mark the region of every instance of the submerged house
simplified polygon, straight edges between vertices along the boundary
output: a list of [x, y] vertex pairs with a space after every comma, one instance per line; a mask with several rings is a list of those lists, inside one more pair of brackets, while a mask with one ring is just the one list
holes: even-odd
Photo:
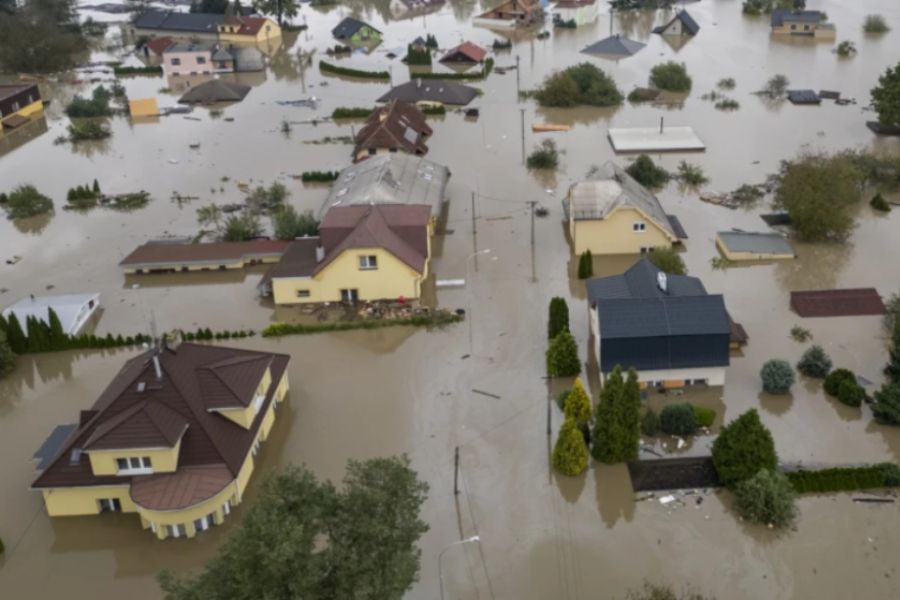
[[615, 163], [608, 161], [590, 177], [572, 186], [563, 202], [563, 207], [575, 253], [580, 254], [589, 249], [593, 255], [628, 254], [645, 253], [657, 247], [671, 247], [687, 237], [677, 217], [666, 214], [657, 198]]
[[3, 318], [8, 320], [14, 313], [26, 336], [25, 324], [30, 317], [50, 325], [50, 319], [49, 315], [51, 308], [58, 317], [64, 333], [71, 336], [75, 336], [79, 334], [92, 316], [96, 313], [100, 305], [100, 297], [98, 293], [46, 296], [31, 296], [20, 300], [2, 311]]
[[708, 294], [698, 278], [678, 275], [668, 275], [657, 268], [646, 258], [642, 258], [622, 275], [592, 279], [587, 282], [590, 328], [596, 344], [600, 375], [602, 380], [617, 366], [637, 369], [639, 381], [648, 386], [675, 387], [700, 384], [724, 385], [725, 371], [730, 363], [731, 320], [726, 309], [722, 295]]
[[274, 20], [261, 16], [243, 16], [206, 13], [192, 13], [156, 10], [151, 9], [143, 12], [132, 21], [131, 32], [134, 37], [171, 37], [192, 41], [203, 41], [229, 43], [258, 43], [280, 38], [282, 34], [280, 26]]
[[0, 85], [0, 129], [12, 129], [27, 123], [33, 115], [41, 113], [43, 109], [43, 101], [37, 84], [16, 84], [12, 85]]
[[390, 102], [396, 100], [409, 103], [420, 104], [455, 105], [463, 106], [468, 104], [479, 95], [479, 90], [473, 87], [447, 80], [415, 79], [393, 88], [379, 98], [377, 102]]
[[395, 18], [416, 17], [437, 10], [444, 6], [447, 0], [391, 0], [389, 7], [391, 15]]
[[686, 10], [682, 10], [677, 12], [671, 20], [664, 24], [653, 29], [653, 33], [672, 36], [695, 36], [699, 31], [700, 27]]
[[151, 349], [126, 362], [90, 409], [81, 411], [77, 424], [59, 426], [35, 454], [40, 472], [30, 488], [41, 492], [49, 517], [92, 515], [107, 512], [137, 513], [143, 528], [151, 530], [159, 539], [191, 536], [223, 522], [243, 498], [255, 466], [260, 444], [267, 439], [277, 417], [277, 406], [284, 401], [289, 388], [287, 369], [290, 357], [286, 355], [186, 343]]
[[466, 41], [446, 52], [439, 62], [443, 63], [468, 64], [474, 64], [481, 63], [487, 54], [485, 49], [471, 42]]
[[795, 259], [797, 254], [786, 238], [779, 233], [769, 232], [721, 231], [716, 234], [716, 246], [727, 260], [735, 262]]
[[794, 11], [784, 10], [776, 10], [772, 12], [770, 21], [772, 35], [810, 36], [816, 39], [829, 41], [836, 39], [836, 31], [834, 25], [827, 22], [827, 16], [822, 11], [808, 10], [798, 10]]
[[433, 131], [426, 121], [425, 116], [415, 105], [398, 101], [393, 101], [387, 105], [376, 108], [367, 119], [365, 124], [355, 136], [354, 163], [379, 154], [403, 152], [423, 157], [429, 151], [425, 141], [432, 135]]
[[509, 0], [473, 19], [473, 25], [501, 29], [506, 29], [518, 27], [526, 27], [538, 24], [543, 21], [544, 13], [540, 0]]
[[122, 260], [119, 264], [126, 274], [217, 271], [240, 269], [248, 265], [256, 264], [277, 263], [291, 242], [278, 240], [254, 240], [238, 242], [193, 243], [159, 241], [151, 241], [138, 247]]
[[213, 54], [217, 46], [211, 42], [198, 42], [196, 43], [176, 43], [167, 48], [162, 54], [163, 58], [162, 65], [164, 73], [167, 77], [172, 76], [208, 74], [213, 73], [215, 66], [213, 62]]
[[350, 43], [363, 44], [375, 43], [381, 41], [381, 32], [373, 27], [362, 21], [350, 17], [346, 17], [331, 31], [334, 38]]
[[576, 26], [586, 25], [596, 21], [599, 13], [598, 6], [599, 0], [559, 0], [554, 6], [552, 10], [554, 22], [567, 25], [572, 24]]

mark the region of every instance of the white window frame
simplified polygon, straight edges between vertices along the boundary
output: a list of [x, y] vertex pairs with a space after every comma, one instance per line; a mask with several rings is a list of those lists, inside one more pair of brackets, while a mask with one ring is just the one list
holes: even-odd
[[253, 402], [254, 410], [254, 414], [258, 414], [260, 410], [265, 399], [265, 394], [258, 394], [254, 398]]
[[183, 524], [171, 524], [166, 526], [167, 537], [175, 538], [184, 537], [187, 535], [186, 526]]
[[[153, 468], [151, 458], [144, 455], [144, 457], [122, 457], [116, 458], [117, 470], [117, 475], [132, 475], [153, 474]], [[128, 466], [126, 468], [122, 468], [120, 461], [125, 461]]]
[[360, 255], [359, 258], [359, 270], [377, 270], [378, 268], [377, 255]]
[[633, 222], [632, 228], [634, 233], [646, 233], [646, 222], [642, 221]]
[[223, 515], [229, 515], [231, 511], [231, 499], [228, 499], [223, 505]]

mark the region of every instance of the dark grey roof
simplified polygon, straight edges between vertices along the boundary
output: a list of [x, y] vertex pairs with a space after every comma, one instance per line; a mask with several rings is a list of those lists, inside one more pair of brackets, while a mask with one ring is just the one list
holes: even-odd
[[218, 25], [224, 21], [225, 15], [200, 13], [190, 13], [150, 10], [137, 17], [134, 22], [134, 27], [144, 29], [154, 29], [172, 31], [200, 33], [216, 33]]
[[825, 17], [824, 13], [817, 11], [805, 11], [774, 10], [771, 16], [771, 26], [775, 27], [782, 26], [785, 22], [818, 23], [824, 21]]
[[700, 296], [682, 296], [651, 298], [620, 298], [601, 300], [596, 304], [600, 321], [600, 339], [605, 340], [621, 338], [633, 338], [708, 335], [730, 335], [730, 324], [723, 297], [719, 295], [704, 295]]
[[196, 104], [212, 104], [220, 102], [240, 102], [250, 91], [250, 86], [234, 83], [226, 82], [216, 79], [198, 85], [192, 88], [178, 100], [179, 103]]
[[621, 299], [632, 299], [693, 296], [703, 296], [707, 293], [701, 281], [696, 277], [668, 274], [667, 279], [667, 294], [662, 293], [657, 284], [657, 278], [660, 270], [646, 258], [643, 258], [621, 275], [590, 279], [586, 283], [589, 300], [592, 304], [600, 300]]
[[41, 471], [46, 468], [73, 431], [77, 430], [77, 424], [57, 425], [32, 457], [40, 461], [36, 468]]
[[398, 100], [403, 102], [416, 103], [421, 101], [438, 102], [450, 105], [466, 105], [479, 95], [479, 89], [449, 81], [439, 80], [428, 80], [416, 79], [395, 87], [379, 98], [377, 102], [389, 102], [393, 100]]
[[380, 32], [366, 23], [351, 17], [345, 17], [332, 31], [332, 35], [338, 39], [345, 39], [351, 37], [364, 27], [368, 27], [379, 34]]
[[686, 231], [677, 216], [669, 214], [665, 215], [672, 229], [675, 233], [678, 239], [682, 240], [689, 239]]
[[815, 90], [808, 89], [804, 89], [802, 90], [790, 90], [787, 92], [788, 100], [794, 104], [819, 104], [821, 100]]
[[666, 23], [653, 29], [653, 33], [659, 34], [663, 34], [668, 27], [677, 20], [682, 22], [682, 30], [689, 35], [696, 35], [699, 31], [700, 27], [686, 10], [682, 10], [676, 14], [673, 18]]
[[778, 233], [766, 232], [722, 231], [717, 234], [722, 243], [731, 252], [747, 252], [755, 254], [772, 254], [795, 255], [794, 249], [786, 239]]
[[630, 56], [641, 50], [646, 44], [623, 37], [619, 33], [599, 41], [584, 48], [581, 52], [586, 54], [595, 55], [618, 56]]

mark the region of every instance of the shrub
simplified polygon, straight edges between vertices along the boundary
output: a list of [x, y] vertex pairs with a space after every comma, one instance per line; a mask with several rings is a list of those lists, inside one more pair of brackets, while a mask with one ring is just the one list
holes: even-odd
[[622, 103], [623, 96], [616, 86], [614, 80], [603, 71], [591, 63], [584, 62], [554, 73], [547, 77], [540, 88], [534, 91], [533, 95], [540, 105], [550, 107], [572, 107], [580, 105], [603, 106], [615, 106]]
[[851, 407], [857, 407], [861, 406], [862, 402], [865, 398], [865, 389], [855, 381], [843, 380], [840, 384], [838, 390], [837, 397], [840, 402]]
[[874, 394], [874, 402], [872, 406], [873, 415], [878, 423], [886, 425], [900, 425], [900, 384], [896, 383], [890, 383], [882, 386], [881, 389]]
[[16, 356], [11, 347], [8, 341], [5, 327], [6, 323], [2, 316], [0, 316], [0, 379], [12, 371], [16, 363]]
[[895, 320], [892, 335], [888, 361], [883, 370], [889, 381], [893, 383], [900, 383], [900, 324]]
[[663, 272], [675, 275], [686, 275], [687, 269], [681, 256], [678, 252], [671, 248], [658, 247], [660, 248], [653, 248], [648, 255], [648, 260]]
[[842, 368], [831, 371], [826, 377], [823, 386], [827, 394], [837, 397], [841, 384], [845, 381], [849, 381], [855, 384], [856, 382], [856, 376], [852, 371]]
[[278, 209], [273, 213], [272, 220], [275, 237], [280, 240], [291, 240], [306, 236], [314, 236], [318, 234], [318, 223], [313, 215], [312, 211], [308, 210], [301, 214], [296, 211], [292, 205], [284, 205]]
[[712, 447], [712, 459], [721, 483], [730, 487], [753, 476], [762, 469], [775, 470], [778, 461], [773, 439], [770, 432], [761, 422], [756, 409], [751, 409], [723, 427]]
[[717, 83], [717, 88], [724, 90], [733, 90], [736, 86], [736, 82], [734, 78], [726, 78], [720, 79]]
[[641, 154], [633, 163], [626, 168], [626, 172], [633, 178], [641, 184], [650, 188], [657, 188], [663, 186], [670, 178], [670, 174], [664, 169], [655, 165], [650, 157], [645, 154]]
[[111, 92], [101, 85], [94, 89], [92, 93], [92, 97], [88, 99], [76, 94], [67, 106], [65, 110], [66, 115], [71, 118], [82, 118], [105, 117], [110, 116], [112, 113], [110, 106]]
[[885, 33], [889, 31], [890, 29], [886, 23], [884, 17], [879, 14], [866, 15], [864, 22], [863, 27], [865, 33], [876, 34]]
[[808, 377], [824, 379], [832, 369], [832, 361], [822, 347], [818, 345], [814, 345], [805, 351], [797, 365], [797, 370], [802, 374]]
[[578, 348], [574, 338], [568, 330], [563, 330], [552, 340], [546, 353], [547, 371], [548, 376], [553, 377], [561, 377], [574, 376], [580, 374], [581, 370], [581, 364], [578, 355]]
[[710, 408], [692, 405], [694, 415], [694, 419], [697, 427], [703, 427], [708, 428], [712, 426], [715, 420], [716, 415], [716, 411]]
[[719, 110], [728, 111], [738, 110], [740, 106], [739, 102], [733, 99], [725, 98], [718, 101], [714, 104], [714, 107]]
[[306, 171], [301, 174], [301, 181], [305, 183], [322, 183], [333, 182], [338, 178], [340, 173], [337, 171]]
[[588, 450], [583, 436], [576, 423], [570, 419], [566, 419], [562, 426], [552, 454], [552, 462], [555, 469], [562, 474], [569, 476], [577, 476], [584, 472], [588, 465]]
[[592, 415], [591, 402], [589, 397], [580, 378], [576, 378], [572, 388], [568, 394], [565, 403], [565, 419], [573, 421], [580, 426], [590, 420]]
[[839, 43], [835, 51], [838, 55], [838, 56], [846, 58], [856, 53], [857, 51], [854, 43], [846, 40]]
[[870, 202], [870, 206], [874, 209], [881, 212], [891, 212], [891, 206], [885, 199], [881, 193], [877, 193], [872, 198]]
[[[671, 586], [665, 585], [658, 585], [645, 581], [642, 588], [629, 590], [625, 596], [625, 600], [716, 600], [711, 596], [707, 597], [691, 589], [684, 590], [680, 593], [676, 593]], [[613, 4], [619, 4], [626, 1], [637, 1], [635, 0], [614, 0]]]
[[53, 203], [51, 199], [38, 192], [36, 188], [31, 185], [20, 185], [13, 192], [9, 193], [3, 205], [9, 219], [21, 219], [48, 213], [53, 210]]
[[547, 138], [538, 146], [533, 149], [532, 153], [528, 156], [526, 164], [529, 169], [554, 169], [558, 166], [559, 158], [559, 154], [554, 141]]
[[696, 429], [696, 424], [694, 411], [691, 405], [687, 403], [679, 403], [665, 406], [660, 413], [659, 417], [660, 427], [663, 432], [672, 435], [692, 435]]
[[359, 108], [337, 107], [332, 114], [332, 119], [347, 119], [366, 118], [374, 111], [370, 108]]
[[779, 472], [768, 469], [762, 469], [753, 476], [738, 483], [735, 488], [735, 505], [741, 516], [751, 522], [771, 525], [778, 528], [789, 526], [796, 519], [797, 511], [795, 503], [796, 494], [791, 483], [785, 475]]
[[686, 184], [692, 186], [701, 186], [709, 181], [705, 175], [701, 167], [687, 163], [686, 161], [681, 161], [678, 166], [678, 173], [677, 177]]
[[886, 312], [883, 318], [883, 328], [888, 334], [894, 332], [896, 323], [900, 321], [900, 297], [900, 293], [893, 293], [886, 302], [885, 300]]
[[262, 226], [259, 220], [256, 216], [249, 214], [238, 216], [230, 216], [226, 219], [222, 236], [223, 241], [233, 242], [249, 240], [262, 235]]
[[329, 73], [343, 76], [366, 79], [385, 80], [390, 80], [390, 74], [386, 71], [367, 71], [342, 67], [328, 63], [324, 61], [320, 61], [319, 65], [320, 69], [323, 73]]
[[636, 103], [649, 102], [655, 100], [660, 94], [659, 90], [648, 88], [636, 88], [628, 94], [627, 99], [630, 102]]
[[90, 119], [76, 119], [71, 121], [67, 128], [68, 134], [68, 140], [72, 142], [101, 140], [111, 136], [111, 132], [101, 121]]
[[564, 298], [560, 297], [553, 297], [550, 302], [548, 312], [549, 312], [548, 325], [548, 339], [553, 340], [563, 331], [569, 331], [569, 312], [567, 304]]
[[690, 92], [692, 85], [692, 80], [688, 74], [684, 64], [671, 61], [654, 66], [651, 70], [649, 81], [651, 85], [659, 89], [674, 92]]
[[808, 341], [812, 338], [812, 334], [809, 330], [798, 325], [796, 325], [791, 327], [790, 334], [791, 338], [795, 341], [802, 343]]
[[591, 251], [587, 249], [580, 255], [578, 265], [578, 270], [577, 274], [579, 279], [587, 279], [593, 277], [593, 260]]
[[660, 429], [660, 421], [659, 417], [655, 411], [648, 407], [644, 412], [641, 421], [641, 433], [646, 436], [653, 437], [657, 435]]
[[785, 473], [788, 479], [797, 493], [823, 493], [861, 490], [895, 486], [900, 485], [900, 467], [893, 463], [881, 463], [881, 464], [859, 467], [846, 467], [832, 468], [809, 471], [803, 470]]
[[763, 93], [771, 98], [782, 98], [786, 93], [789, 82], [788, 77], [778, 74], [769, 79], [762, 91]]
[[762, 368], [760, 374], [763, 384], [764, 391], [771, 394], [788, 394], [795, 380], [794, 372], [791, 366], [787, 361], [779, 359], [773, 359], [766, 362]]

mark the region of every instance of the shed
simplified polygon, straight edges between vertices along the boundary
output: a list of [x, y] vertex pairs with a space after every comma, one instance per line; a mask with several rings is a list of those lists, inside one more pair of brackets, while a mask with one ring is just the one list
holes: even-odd
[[151, 117], [159, 116], [159, 110], [156, 98], [149, 98], [129, 100], [129, 113], [132, 118]]
[[882, 315], [886, 313], [886, 308], [880, 296], [874, 288], [860, 288], [856, 289], [840, 289], [809, 291], [791, 291], [790, 306], [800, 317], [862, 316], [867, 315]]
[[816, 105], [820, 104], [821, 99], [815, 91], [810, 89], [803, 89], [801, 90], [789, 90], [787, 93], [788, 99], [792, 104], [799, 105], [810, 105], [814, 104]]
[[226, 82], [216, 79], [199, 85], [191, 89], [178, 100], [179, 103], [192, 104], [213, 104], [223, 102], [239, 102], [248, 94], [251, 88], [246, 85]]
[[737, 262], [744, 261], [775, 260], [797, 258], [793, 248], [787, 240], [777, 233], [767, 232], [721, 231], [717, 233], [716, 244], [719, 250], [726, 259]]
[[27, 318], [32, 317], [49, 324], [49, 311], [51, 307], [60, 320], [64, 333], [71, 335], [77, 335], [85, 325], [90, 317], [98, 310], [100, 297], [98, 293], [77, 294], [50, 296], [30, 296], [20, 300], [3, 311], [2, 316], [8, 319], [11, 314], [15, 314], [17, 319], [24, 328]]
[[686, 10], [681, 10], [673, 18], [666, 23], [653, 29], [653, 33], [664, 35], [695, 36], [699, 31], [700, 27]]
[[471, 42], [467, 41], [451, 49], [441, 58], [439, 62], [446, 63], [462, 63], [475, 64], [483, 61], [487, 53], [485, 49]]
[[660, 128], [654, 127], [638, 128], [609, 128], [608, 137], [613, 147], [616, 152], [653, 152], [676, 151], [705, 151], [705, 145], [691, 127], [670, 127]]
[[260, 49], [251, 46], [243, 47], [233, 47], [229, 47], [229, 52], [234, 56], [234, 70], [237, 72], [252, 72], [263, 71], [265, 67], [265, 58], [264, 54]]

